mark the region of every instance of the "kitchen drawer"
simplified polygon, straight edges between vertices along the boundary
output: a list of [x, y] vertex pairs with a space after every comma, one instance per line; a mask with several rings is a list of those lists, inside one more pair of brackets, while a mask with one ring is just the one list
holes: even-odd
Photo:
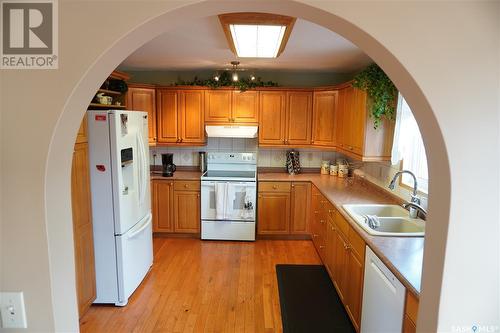
[[417, 322], [418, 305], [418, 301], [416, 297], [410, 292], [407, 291], [406, 298], [405, 312], [408, 317], [415, 323]]
[[335, 218], [334, 220], [338, 230], [342, 233], [345, 239], [347, 239], [349, 234], [350, 227], [348, 222], [345, 219], [340, 212], [336, 211], [335, 214]]
[[192, 191], [199, 191], [200, 189], [200, 181], [184, 181], [176, 180], [174, 183], [174, 190], [178, 191], [180, 190], [182, 190], [187, 191], [185, 190]]
[[258, 187], [259, 185], [259, 192], [290, 192], [291, 187], [291, 183], [289, 182], [259, 182]]
[[352, 249], [357, 255], [361, 261], [364, 261], [365, 255], [365, 243], [361, 236], [351, 227], [349, 225], [349, 233], [348, 238], [350, 245]]

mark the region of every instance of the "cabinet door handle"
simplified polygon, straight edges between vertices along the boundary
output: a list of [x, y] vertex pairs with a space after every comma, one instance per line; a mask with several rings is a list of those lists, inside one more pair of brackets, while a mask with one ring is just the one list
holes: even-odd
[[277, 189], [279, 187], [277, 185], [273, 185], [273, 189]]
[[326, 246], [320, 245], [319, 248], [322, 249]]
[[187, 188], [190, 186], [188, 184], [184, 184], [184, 187]]
[[295, 185], [293, 184], [290, 186], [293, 188], [295, 188]]
[[172, 184], [170, 181], [169, 186], [173, 186], [173, 182]]

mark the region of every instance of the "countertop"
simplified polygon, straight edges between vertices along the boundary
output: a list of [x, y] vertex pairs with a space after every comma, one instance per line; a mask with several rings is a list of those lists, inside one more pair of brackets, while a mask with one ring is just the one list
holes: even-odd
[[196, 180], [200, 181], [201, 174], [202, 173], [198, 171], [182, 170], [179, 170], [175, 171], [172, 177], [163, 177], [161, 171], [151, 171], [150, 175], [150, 179], [152, 180], [156, 180], [160, 179], [165, 180]]
[[258, 181], [308, 181], [315, 185], [322, 194], [331, 202], [362, 237], [368, 245], [387, 266], [415, 296], [419, 297], [421, 285], [421, 278], [423, 257], [424, 237], [391, 237], [373, 236], [364, 231], [347, 213], [342, 207], [343, 204], [363, 203], [370, 204], [399, 204], [389, 195], [385, 194], [374, 185], [362, 180], [357, 180], [350, 183], [344, 179], [327, 175], [307, 173], [295, 175], [290, 175], [286, 173], [258, 172]]

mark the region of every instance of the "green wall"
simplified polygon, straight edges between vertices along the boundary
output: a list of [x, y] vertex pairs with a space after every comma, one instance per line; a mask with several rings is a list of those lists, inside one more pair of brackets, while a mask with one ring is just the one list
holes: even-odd
[[[253, 71], [256, 77], [260, 77], [264, 81], [272, 81], [277, 82], [280, 86], [295, 87], [310, 87], [331, 85], [345, 82], [353, 78], [354, 74], [314, 71], [263, 71]], [[201, 79], [207, 79], [213, 76], [216, 71], [210, 70], [186, 71], [176, 71], [154, 70], [142, 71], [122, 69], [118, 69], [130, 74], [131, 78], [129, 82], [134, 83], [143, 83], [163, 85], [171, 85], [179, 80], [190, 81], [196, 76]], [[251, 72], [241, 72], [241, 76], [249, 75]]]

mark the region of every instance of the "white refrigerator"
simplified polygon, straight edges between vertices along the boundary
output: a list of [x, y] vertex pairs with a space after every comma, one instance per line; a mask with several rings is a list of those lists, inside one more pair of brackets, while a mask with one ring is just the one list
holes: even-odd
[[119, 306], [126, 305], [129, 298], [145, 277], [153, 262], [152, 239], [152, 227], [148, 138], [148, 121], [146, 112], [114, 110], [96, 110], [88, 112], [89, 156], [91, 182], [96, 279], [96, 299], [93, 303], [113, 303]]

